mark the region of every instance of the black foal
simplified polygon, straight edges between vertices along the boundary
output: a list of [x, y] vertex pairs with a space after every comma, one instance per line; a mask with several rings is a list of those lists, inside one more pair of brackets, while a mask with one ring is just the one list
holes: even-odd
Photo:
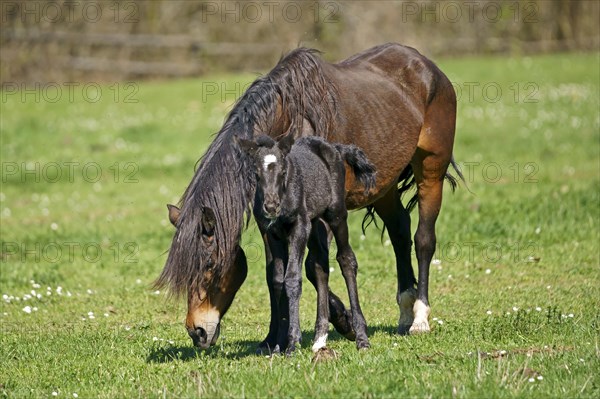
[[301, 293], [301, 265], [307, 244], [319, 254], [313, 270], [307, 270], [307, 274], [313, 273], [316, 281], [318, 301], [314, 343], [312, 348], [315, 352], [326, 346], [329, 325], [328, 284], [329, 271], [327, 248], [318, 248], [319, 236], [324, 234], [321, 220], [326, 222], [333, 234], [338, 248], [337, 259], [347, 286], [351, 308], [353, 329], [356, 334], [356, 344], [359, 349], [369, 347], [366, 329], [366, 323], [359, 304], [356, 279], [358, 263], [348, 240], [347, 211], [345, 200], [345, 185], [346, 171], [344, 161], [352, 168], [355, 176], [364, 186], [367, 193], [375, 184], [375, 168], [360, 149], [352, 145], [331, 144], [318, 137], [303, 137], [294, 142], [293, 136], [289, 134], [277, 143], [268, 136], [259, 136], [254, 141], [238, 139], [239, 146], [254, 160], [258, 181], [254, 209], [255, 217], [262, 232], [266, 232], [273, 267], [272, 274], [273, 287], [279, 318], [277, 344], [272, 352], [278, 352], [286, 348], [286, 353], [292, 353], [301, 340], [299, 313], [299, 301]]

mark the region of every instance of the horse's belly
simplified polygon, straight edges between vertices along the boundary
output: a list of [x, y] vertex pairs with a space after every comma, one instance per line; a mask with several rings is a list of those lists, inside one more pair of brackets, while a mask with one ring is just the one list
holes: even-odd
[[354, 209], [366, 206], [381, 197], [392, 187], [397, 185], [399, 176], [411, 160], [416, 150], [422, 123], [422, 118], [414, 115], [415, 110], [409, 105], [391, 101], [383, 104], [378, 99], [370, 99], [368, 97], [362, 100], [363, 107], [345, 109], [346, 120], [343, 128], [338, 130], [336, 136], [329, 140], [355, 145], [362, 149], [376, 168], [376, 186], [368, 193], [364, 194], [364, 188], [356, 179], [350, 167], [346, 168], [346, 201], [348, 209]]

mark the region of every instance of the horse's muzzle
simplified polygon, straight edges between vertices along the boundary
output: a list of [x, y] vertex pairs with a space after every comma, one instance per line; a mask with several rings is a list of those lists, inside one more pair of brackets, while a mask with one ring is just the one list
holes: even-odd
[[202, 327], [198, 327], [194, 329], [188, 329], [188, 333], [193, 342], [193, 345], [202, 349], [207, 349], [211, 346], [215, 345], [220, 333], [220, 322], [212, 332], [212, 337], [210, 334], [211, 333]]
[[263, 205], [263, 211], [265, 215], [267, 218], [272, 220], [277, 218], [278, 217], [281, 210], [280, 203], [275, 201], [266, 201]]

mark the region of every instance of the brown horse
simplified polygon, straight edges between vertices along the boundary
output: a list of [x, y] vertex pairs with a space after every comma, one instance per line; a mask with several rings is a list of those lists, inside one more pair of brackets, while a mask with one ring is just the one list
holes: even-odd
[[[176, 229], [165, 267], [157, 282], [157, 286], [169, 286], [174, 294], [188, 294], [187, 330], [195, 345], [205, 348], [215, 343], [220, 331], [220, 322], [245, 278], [247, 270], [245, 255], [239, 244], [244, 224], [244, 212], [249, 219], [256, 186], [253, 170], [234, 142], [236, 137], [249, 139], [264, 133], [277, 139], [291, 133], [294, 137], [318, 135], [329, 141], [356, 145], [364, 151], [378, 171], [376, 187], [366, 193], [349, 168], [346, 175], [346, 201], [348, 209], [368, 208], [367, 216], [377, 215], [383, 220], [395, 252], [398, 284], [397, 299], [400, 310], [398, 333], [429, 332], [428, 280], [430, 263], [436, 246], [435, 224], [441, 207], [443, 182], [446, 177], [454, 187], [456, 182], [446, 171], [453, 161], [452, 154], [455, 130], [456, 98], [451, 82], [433, 63], [414, 49], [393, 43], [371, 48], [336, 64], [327, 63], [319, 58], [316, 51], [302, 48], [290, 52], [266, 75], [256, 80], [235, 105], [222, 128], [199, 163], [197, 170], [181, 201], [181, 210], [171, 205], [169, 215]], [[278, 267], [265, 240], [268, 281], [272, 313], [269, 334], [258, 348], [275, 347], [279, 323], [274, 295], [278, 281], [273, 281], [273, 270]], [[330, 320], [336, 329], [349, 338], [353, 338], [350, 316], [339, 298], [329, 292]], [[414, 238], [418, 263], [418, 284], [411, 265], [410, 206], [418, 202], [419, 224]], [[322, 231], [311, 238], [314, 244], [307, 257], [307, 271], [314, 270], [314, 264], [322, 255], [316, 248], [328, 249], [327, 234]], [[401, 193], [415, 184], [418, 190], [405, 208], [400, 199]], [[310, 281], [315, 284], [314, 274], [307, 273]]]

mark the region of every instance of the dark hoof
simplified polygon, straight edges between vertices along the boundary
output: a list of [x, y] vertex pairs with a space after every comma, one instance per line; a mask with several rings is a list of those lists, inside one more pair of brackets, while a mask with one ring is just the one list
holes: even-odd
[[285, 355], [288, 357], [292, 356], [296, 350], [296, 344], [292, 344], [288, 346], [288, 347], [285, 351]]
[[351, 312], [344, 310], [345, 311], [339, 314], [333, 315], [332, 314], [331, 321], [336, 331], [349, 340], [355, 341], [356, 335], [352, 327], [352, 319]]
[[368, 340], [364, 339], [366, 340], [361, 340], [357, 341], [357, 349], [360, 350], [365, 350], [370, 348], [370, 344]]
[[337, 353], [333, 350], [326, 347], [319, 349], [314, 355], [311, 362], [315, 363], [330, 360], [334, 360], [338, 358], [338, 357]]
[[332, 324], [337, 332], [349, 339], [349, 334], [353, 332], [352, 325], [352, 320], [351, 313], [345, 307], [342, 302], [333, 292], [329, 291], [329, 319]]
[[411, 325], [399, 325], [397, 331], [398, 334], [401, 335], [409, 335], [409, 332]]

